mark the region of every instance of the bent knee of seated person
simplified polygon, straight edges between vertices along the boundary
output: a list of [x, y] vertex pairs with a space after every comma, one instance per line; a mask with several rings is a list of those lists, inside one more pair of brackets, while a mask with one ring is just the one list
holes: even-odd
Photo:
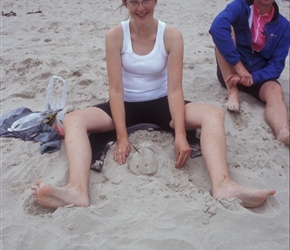
[[204, 111], [202, 115], [202, 127], [207, 124], [208, 125], [212, 124], [215, 126], [223, 125], [224, 123], [225, 118], [225, 114], [224, 110], [216, 106], [210, 105], [208, 105], [208, 106]]
[[212, 106], [211, 109], [211, 115], [217, 116], [218, 118], [223, 119], [224, 119], [225, 115], [224, 110], [221, 108], [216, 106]]
[[64, 128], [71, 125], [76, 125], [78, 126], [83, 124], [84, 126], [86, 119], [86, 112], [83, 110], [76, 110], [72, 112], [65, 115], [63, 120], [63, 124]]
[[203, 118], [202, 118], [206, 123], [211, 120], [217, 121], [218, 120], [224, 121], [225, 117], [225, 113], [223, 109], [219, 107], [212, 105], [205, 105], [205, 109], [203, 111], [203, 115], [202, 113]]
[[277, 99], [278, 98], [282, 98], [283, 100], [283, 90], [280, 84], [277, 80], [270, 80], [266, 82], [261, 86], [259, 96], [262, 101], [266, 102], [273, 99], [273, 98]]

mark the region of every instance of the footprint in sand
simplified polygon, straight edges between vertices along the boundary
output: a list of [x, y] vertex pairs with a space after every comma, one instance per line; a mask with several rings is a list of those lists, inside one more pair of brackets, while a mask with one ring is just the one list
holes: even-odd
[[229, 116], [233, 122], [234, 127], [239, 131], [242, 131], [246, 129], [247, 128], [252, 117], [252, 114], [250, 112], [246, 112], [242, 110], [238, 113], [234, 112], [230, 112], [230, 114]]
[[138, 151], [136, 151], [133, 155], [129, 165], [129, 168], [134, 174], [139, 175], [146, 175], [151, 176], [155, 174], [157, 172], [158, 168], [158, 162], [157, 155], [158, 151], [157, 148], [153, 147], [152, 143], [148, 142], [142, 142], [141, 144], [136, 147]]

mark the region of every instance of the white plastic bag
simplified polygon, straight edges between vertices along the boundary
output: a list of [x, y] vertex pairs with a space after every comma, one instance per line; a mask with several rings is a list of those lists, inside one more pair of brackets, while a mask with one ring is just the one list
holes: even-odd
[[53, 76], [50, 80], [48, 86], [47, 85], [46, 98], [46, 106], [47, 110], [52, 110], [56, 112], [57, 112], [57, 114], [54, 122], [52, 126], [57, 130], [59, 134], [63, 136], [64, 134], [62, 122], [63, 118], [65, 114], [64, 109], [66, 104], [67, 92], [67, 88], [66, 81], [62, 78], [58, 76]]
[[8, 130], [9, 131], [11, 132], [16, 131], [23, 131], [31, 128], [35, 126], [37, 125], [35, 124], [40, 124], [43, 120], [45, 118], [42, 113], [31, 113], [15, 121]]
[[[65, 106], [66, 102], [67, 94], [67, 88], [66, 81], [62, 78], [58, 76], [52, 76], [47, 87], [46, 94], [46, 109], [48, 110], [52, 110], [56, 111], [59, 110], [63, 110]], [[62, 84], [62, 86], [55, 86], [55, 82], [58, 83]]]
[[13, 132], [13, 131], [17, 132], [22, 131], [35, 127], [39, 126], [42, 123], [46, 123], [50, 125], [54, 122], [57, 115], [58, 114], [54, 111], [50, 110], [47, 110], [43, 112], [33, 112], [24, 116], [13, 122], [8, 130], [8, 131]]

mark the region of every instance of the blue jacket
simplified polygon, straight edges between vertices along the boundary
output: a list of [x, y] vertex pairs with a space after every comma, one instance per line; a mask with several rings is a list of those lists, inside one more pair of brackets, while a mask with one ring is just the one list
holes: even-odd
[[[270, 23], [265, 25], [267, 40], [264, 48], [259, 52], [252, 50], [252, 36], [248, 21], [251, 11], [250, 7], [254, 1], [252, 0], [235, 0], [228, 4], [224, 10], [220, 12], [214, 20], [209, 31], [216, 46], [224, 58], [233, 66], [241, 61], [247, 70], [251, 73], [254, 85], [259, 85], [270, 79], [278, 79], [284, 68], [285, 64], [285, 60], [288, 54], [290, 42], [290, 30], [289, 21], [279, 13], [278, 5], [274, 1], [273, 5], [275, 9], [274, 15]], [[231, 25], [234, 28], [236, 40], [236, 47], [234, 44], [231, 35]]]

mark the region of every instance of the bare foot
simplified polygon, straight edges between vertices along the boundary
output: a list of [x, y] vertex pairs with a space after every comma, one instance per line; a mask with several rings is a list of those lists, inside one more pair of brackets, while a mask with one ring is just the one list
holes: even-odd
[[278, 134], [277, 133], [276, 140], [277, 140], [283, 143], [284, 143], [289, 146], [289, 130], [286, 128], [282, 129], [281, 129]]
[[225, 108], [226, 106], [227, 110], [238, 113], [240, 112], [239, 96], [238, 92], [234, 92], [230, 93], [228, 97], [228, 101], [225, 104]]
[[213, 197], [216, 198], [228, 198], [235, 197], [241, 200], [244, 207], [247, 208], [255, 208], [259, 206], [263, 203], [264, 203], [267, 198], [268, 195], [273, 196], [276, 192], [275, 190], [269, 189], [260, 190], [247, 187], [239, 185], [233, 181], [229, 181], [229, 182], [224, 184], [217, 190], [213, 190]]
[[228, 95], [228, 100], [225, 104], [225, 107], [230, 111], [239, 113], [238, 112], [240, 111], [239, 96], [239, 90], [238, 90], [236, 85], [233, 85], [229, 82], [227, 82], [226, 85], [227, 85]]
[[232, 112], [239, 113], [240, 111], [239, 103], [236, 103], [228, 101], [228, 102], [225, 103], [225, 108], [226, 106], [227, 110]]
[[66, 187], [68, 186], [59, 188], [48, 185], [38, 180], [35, 185], [31, 187], [32, 191], [32, 195], [34, 196], [36, 200], [42, 207], [49, 208], [55, 208], [62, 207], [67, 205], [72, 204], [79, 207], [85, 207], [89, 206], [89, 201], [88, 194], [84, 194], [77, 190], [70, 188]]

